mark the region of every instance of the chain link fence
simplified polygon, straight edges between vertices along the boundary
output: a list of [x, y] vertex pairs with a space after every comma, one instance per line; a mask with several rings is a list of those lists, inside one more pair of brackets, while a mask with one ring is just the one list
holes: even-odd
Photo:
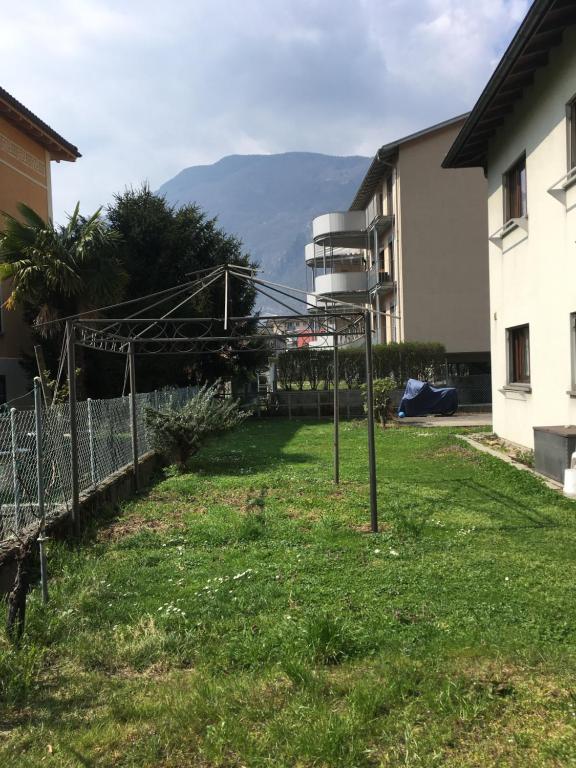
[[[58, 516], [71, 507], [72, 492], [71, 471], [71, 437], [69, 404], [63, 403], [51, 407], [39, 406], [40, 414], [35, 409], [23, 410], [13, 409], [0, 411], [0, 544], [18, 537], [25, 529], [40, 525], [42, 497], [46, 521]], [[79, 481], [80, 492], [89, 491], [118, 471], [132, 464], [131, 420], [130, 396], [104, 400], [88, 400], [77, 403], [77, 418]], [[197, 387], [180, 388], [136, 394], [138, 450], [139, 457], [152, 449], [151, 436], [146, 428], [145, 417], [146, 408], [163, 409], [169, 407], [180, 408], [196, 394]], [[41, 418], [41, 441], [38, 445], [36, 424], [38, 414]]]

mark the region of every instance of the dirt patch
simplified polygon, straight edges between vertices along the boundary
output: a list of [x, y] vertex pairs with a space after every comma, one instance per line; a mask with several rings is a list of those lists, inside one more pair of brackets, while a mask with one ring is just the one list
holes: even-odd
[[429, 455], [440, 458], [445, 457], [457, 457], [469, 462], [475, 463], [479, 463], [479, 457], [477, 452], [463, 445], [457, 444], [459, 445], [452, 445], [430, 451]]
[[96, 540], [103, 542], [115, 541], [124, 537], [134, 535], [142, 531], [148, 531], [160, 533], [175, 529], [181, 530], [185, 527], [183, 522], [173, 517], [167, 517], [162, 519], [154, 518], [147, 518], [142, 516], [134, 515], [129, 517], [120, 519], [109, 526], [100, 530]]
[[534, 453], [533, 451], [511, 443], [499, 437], [495, 434], [489, 434], [481, 433], [472, 436], [474, 440], [486, 446], [502, 453], [517, 462], [532, 468], [534, 467]]

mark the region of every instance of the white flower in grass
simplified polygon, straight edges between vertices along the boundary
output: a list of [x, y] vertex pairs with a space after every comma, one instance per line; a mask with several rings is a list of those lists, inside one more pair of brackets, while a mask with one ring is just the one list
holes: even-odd
[[397, 550], [390, 548], [389, 553], [391, 556], [398, 557], [400, 553]]

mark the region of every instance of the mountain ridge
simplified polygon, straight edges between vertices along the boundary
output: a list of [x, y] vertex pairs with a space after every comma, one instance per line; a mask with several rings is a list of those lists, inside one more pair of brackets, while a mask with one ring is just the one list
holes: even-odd
[[[292, 152], [273, 154], [228, 155], [212, 164], [192, 166], [184, 169], [160, 186], [158, 192], [164, 195], [169, 203], [177, 207], [188, 204], [197, 204], [228, 233], [239, 237], [246, 250], [260, 265], [265, 279], [290, 285], [302, 290], [306, 288], [306, 269], [304, 259], [304, 245], [311, 240], [311, 222], [314, 217], [329, 211], [347, 210], [372, 160], [359, 155], [338, 156], [312, 152]], [[274, 309], [264, 297], [258, 306], [265, 310]]]

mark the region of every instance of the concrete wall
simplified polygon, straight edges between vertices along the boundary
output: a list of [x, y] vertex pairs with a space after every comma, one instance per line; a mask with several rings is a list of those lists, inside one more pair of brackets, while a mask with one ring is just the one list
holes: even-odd
[[457, 124], [401, 145], [397, 164], [400, 189], [400, 206], [399, 259], [400, 300], [396, 310], [401, 314], [402, 341], [426, 340], [442, 342], [450, 353], [473, 352], [489, 352], [489, 302], [487, 248], [486, 180], [481, 169], [446, 170], [441, 168], [441, 163], [462, 125]]
[[[17, 203], [22, 202], [30, 206], [46, 220], [51, 212], [50, 191], [50, 159], [45, 149], [0, 116], [0, 212], [6, 212], [13, 215], [17, 213]], [[2, 320], [2, 329], [0, 335], [0, 375], [6, 376], [7, 398], [11, 399], [20, 396], [31, 387], [19, 363], [23, 351], [31, 353], [30, 335], [19, 310], [8, 310], [4, 308], [1, 310]], [[10, 291], [10, 284], [5, 282], [2, 286], [2, 301], [5, 301]]]
[[[503, 239], [501, 246], [491, 243], [489, 247], [494, 430], [502, 437], [529, 447], [533, 447], [533, 426], [576, 424], [576, 400], [567, 393], [571, 388], [570, 313], [576, 310], [576, 186], [567, 191], [565, 203], [552, 196], [547, 190], [567, 172], [566, 105], [576, 94], [576, 28], [572, 27], [565, 31], [563, 44], [551, 52], [549, 65], [537, 73], [533, 85], [526, 89], [523, 97], [492, 142], [489, 158], [489, 231], [494, 234], [504, 223], [502, 174], [526, 151], [528, 232], [518, 228]], [[531, 392], [504, 388], [507, 382], [507, 352], [506, 329], [526, 323], [530, 326]]]

